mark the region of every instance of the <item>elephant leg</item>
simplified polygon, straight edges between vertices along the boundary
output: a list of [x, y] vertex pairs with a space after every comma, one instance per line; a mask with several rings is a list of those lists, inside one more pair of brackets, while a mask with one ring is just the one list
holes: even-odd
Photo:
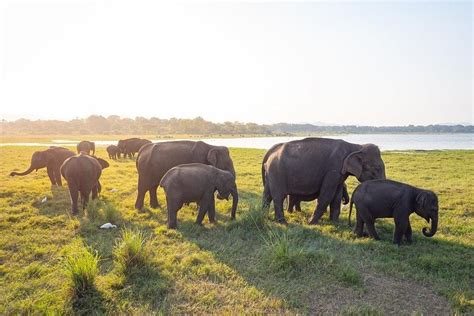
[[339, 218], [341, 205], [342, 195], [342, 191], [343, 187], [341, 184], [337, 189], [333, 199], [330, 204], [330, 220], [334, 222], [338, 220]]
[[301, 212], [302, 212], [301, 207], [301, 200], [299, 200], [295, 203], [295, 207], [296, 211]]
[[150, 189], [149, 190], [150, 202], [150, 206], [153, 208], [159, 208], [160, 206], [157, 196], [157, 190], [159, 185], [152, 185]]
[[71, 201], [71, 206], [72, 210], [71, 211], [73, 215], [79, 214], [78, 213], [78, 202], [79, 192], [76, 186], [72, 184], [68, 184]]
[[283, 208], [283, 204], [285, 196], [283, 195], [284, 196], [280, 196], [274, 197], [273, 201], [274, 201], [275, 216], [275, 220], [280, 223], [285, 224], [287, 224], [286, 220], [284, 216]]
[[92, 191], [92, 200], [97, 199], [99, 190], [99, 184], [100, 186], [99, 181], [97, 184], [93, 186]]
[[336, 180], [338, 176], [336, 176], [335, 172], [328, 172], [325, 177], [323, 183], [321, 187], [317, 205], [311, 219], [309, 223], [311, 225], [316, 225], [319, 221], [322, 216], [333, 199], [335, 194], [338, 187]]
[[60, 165], [58, 165], [54, 167], [53, 172], [54, 170], [55, 181], [58, 186], [62, 186], [62, 181], [60, 169]]
[[398, 216], [394, 217], [395, 227], [393, 243], [400, 245], [401, 244], [403, 235], [406, 233], [408, 226], [408, 219], [404, 217]]
[[[369, 211], [369, 210], [366, 206], [362, 205], [357, 205], [357, 217], [359, 217], [359, 215], [361, 219], [367, 227], [370, 236], [376, 240], [380, 240], [380, 238], [375, 229], [375, 220]], [[363, 230], [362, 233], [363, 235]]]
[[297, 203], [299, 202], [298, 200], [295, 196], [289, 195], [287, 197], [288, 203], [287, 212], [289, 213], [293, 213], [294, 208]]
[[214, 197], [214, 193], [212, 192], [206, 192], [203, 197], [199, 202], [199, 209], [196, 221], [197, 224], [202, 225], [202, 222], [206, 213], [210, 208], [211, 201], [212, 201]]
[[50, 179], [51, 185], [56, 185], [56, 180], [53, 169], [52, 167], [47, 167], [47, 170], [48, 176]]
[[216, 219], [215, 218], [215, 212], [216, 214], [215, 207], [215, 198], [213, 193], [211, 201], [209, 205], [208, 212], [208, 218], [210, 223], [215, 223]]
[[81, 191], [82, 206], [84, 210], [85, 209], [89, 201], [89, 199], [90, 191]]
[[405, 236], [407, 243], [411, 244], [412, 242], [412, 230], [409, 220], [407, 226], [405, 233]]
[[173, 199], [167, 197], [168, 220], [168, 228], [172, 229], [176, 229], [177, 227], [177, 214], [178, 210], [182, 207], [183, 204], [178, 201], [174, 201]]
[[357, 214], [356, 219], [356, 225], [355, 232], [358, 238], [359, 237], [363, 237], [363, 233], [364, 223], [362, 219], [359, 214]]
[[142, 175], [139, 175], [138, 180], [138, 191], [136, 200], [135, 205], [135, 209], [140, 210], [143, 208], [145, 195], [146, 193], [149, 189], [149, 181], [147, 177]]
[[262, 209], [268, 209], [272, 200], [272, 198], [269, 187], [268, 183], [266, 183], [264, 187], [264, 190], [262, 198]]

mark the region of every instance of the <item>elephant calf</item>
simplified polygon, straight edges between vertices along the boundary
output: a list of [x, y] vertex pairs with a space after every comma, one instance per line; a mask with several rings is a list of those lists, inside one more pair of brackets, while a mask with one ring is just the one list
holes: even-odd
[[192, 163], [190, 164], [185, 164], [174, 167], [167, 172], [161, 180], [160, 185], [165, 190], [168, 213], [168, 228], [176, 229], [177, 225], [177, 211], [186, 203], [196, 202], [199, 206], [199, 210], [196, 223], [201, 224], [206, 212], [211, 223], [215, 221], [215, 203], [214, 194], [217, 189], [219, 199], [227, 199], [231, 194], [233, 201], [231, 213], [231, 218], [235, 219], [236, 210], [238, 202], [238, 194], [234, 176], [230, 172], [221, 170], [212, 166], [199, 163]]
[[352, 209], [352, 205], [355, 204], [357, 211], [357, 222], [355, 230], [358, 237], [363, 236], [363, 227], [366, 223], [370, 236], [377, 240], [380, 239], [375, 229], [374, 224], [376, 218], [394, 218], [395, 224], [394, 243], [400, 245], [403, 235], [405, 235], [407, 242], [411, 243], [412, 239], [412, 231], [409, 219], [410, 214], [414, 212], [425, 219], [429, 223], [431, 219], [431, 228], [429, 232], [426, 227], [422, 229], [423, 234], [428, 237], [433, 237], [437, 230], [438, 220], [438, 201], [437, 196], [434, 192], [417, 188], [404, 183], [388, 180], [370, 180], [359, 185], [355, 190], [352, 196], [349, 214], [349, 226]]
[[99, 180], [102, 170], [109, 166], [108, 162], [102, 159], [91, 156], [85, 153], [81, 153], [69, 158], [63, 163], [60, 170], [62, 175], [67, 181], [70, 194], [72, 209], [72, 214], [78, 214], [78, 194], [81, 193], [82, 207], [84, 209], [88, 202], [90, 193], [92, 192], [92, 199], [95, 199], [100, 191], [100, 184]]
[[118, 146], [114, 145], [109, 145], [106, 149], [106, 150], [108, 154], [110, 159], [115, 159], [120, 158], [120, 150]]

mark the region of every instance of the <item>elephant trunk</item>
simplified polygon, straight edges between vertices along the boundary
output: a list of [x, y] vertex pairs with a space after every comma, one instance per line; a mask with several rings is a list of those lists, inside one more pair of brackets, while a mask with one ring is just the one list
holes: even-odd
[[238, 202], [238, 194], [236, 190], [235, 190], [231, 191], [231, 193], [233, 202], [232, 203], [231, 215], [231, 219], [235, 219], [236, 215], [236, 213]]
[[28, 170], [25, 171], [20, 173], [16, 172], [12, 172], [11, 171], [10, 176], [24, 176], [30, 174], [33, 170], [38, 169], [31, 166], [30, 166]]
[[438, 222], [438, 215], [436, 214], [431, 217], [431, 228], [429, 232], [425, 226], [422, 230], [423, 235], [427, 237], [433, 237], [435, 234], [437, 230]]

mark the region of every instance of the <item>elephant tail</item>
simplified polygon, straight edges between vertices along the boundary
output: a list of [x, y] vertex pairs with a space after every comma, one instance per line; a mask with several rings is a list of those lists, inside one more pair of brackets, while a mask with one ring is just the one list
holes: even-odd
[[348, 226], [351, 227], [351, 216], [354, 200], [353, 202], [353, 198], [351, 198], [350, 203], [349, 213], [348, 220]]
[[266, 163], [262, 162], [261, 170], [262, 176], [262, 181], [264, 187], [265, 185], [265, 164]]

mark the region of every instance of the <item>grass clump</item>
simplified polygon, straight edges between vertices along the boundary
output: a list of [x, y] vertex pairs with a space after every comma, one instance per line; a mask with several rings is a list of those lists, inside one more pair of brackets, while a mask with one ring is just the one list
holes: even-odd
[[311, 260], [308, 260], [310, 256], [309, 250], [299, 244], [298, 240], [289, 235], [287, 231], [281, 232], [270, 228], [267, 232], [267, 236], [264, 240], [267, 250], [266, 248], [265, 260], [267, 265], [273, 270], [279, 272], [297, 272], [302, 270]]
[[95, 279], [98, 273], [98, 267], [99, 257], [97, 253], [93, 253], [87, 249], [67, 255], [65, 262], [65, 270], [72, 283], [72, 288], [73, 294], [77, 297], [83, 297], [92, 292], [95, 291]]
[[151, 252], [146, 235], [142, 231], [129, 229], [124, 229], [120, 238], [117, 242], [114, 249], [114, 254], [118, 268], [123, 272], [128, 273], [132, 272], [133, 269], [147, 266], [151, 259]]
[[120, 219], [120, 215], [119, 211], [115, 208], [115, 206], [109, 203], [108, 203], [104, 205], [103, 210], [104, 218], [106, 222], [115, 223], [117, 223]]

